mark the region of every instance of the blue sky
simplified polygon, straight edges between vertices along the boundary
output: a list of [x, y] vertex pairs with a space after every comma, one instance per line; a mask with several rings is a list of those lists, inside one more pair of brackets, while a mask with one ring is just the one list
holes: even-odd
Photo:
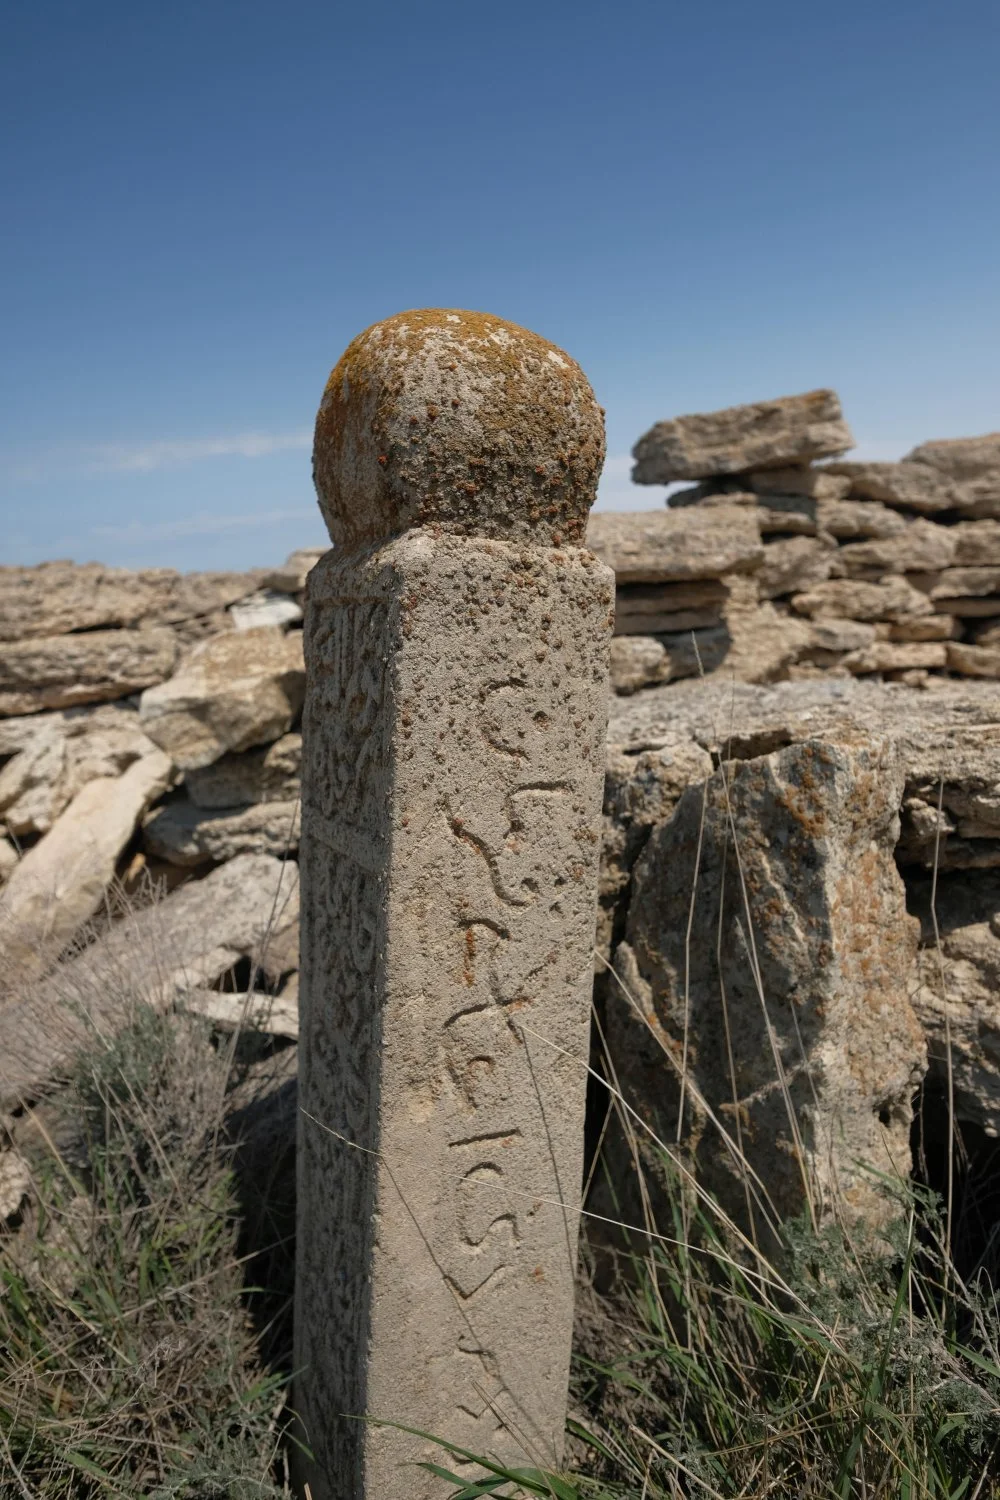
[[0, 329], [0, 489], [6, 562], [58, 557], [189, 568], [263, 565], [324, 538], [309, 478], [309, 429], [327, 372], [351, 337], [376, 319], [413, 305], [484, 308], [545, 334], [580, 360], [607, 410], [610, 454], [601, 503], [625, 507], [663, 503], [661, 492], [629, 485], [627, 452], [638, 435], [659, 418], [828, 385], [839, 390], [862, 452], [891, 458], [920, 440], [1000, 428], [1000, 9], [994, 0], [843, 0], [837, 7], [782, 0], [660, 0], [316, 4], [309, 0], [87, 1], [8, 6], [0, 52]]

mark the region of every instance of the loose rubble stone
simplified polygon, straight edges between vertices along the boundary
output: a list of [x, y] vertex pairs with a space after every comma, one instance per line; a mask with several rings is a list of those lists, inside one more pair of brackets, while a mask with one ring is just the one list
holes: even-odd
[[257, 1030], [270, 1035], [297, 1041], [299, 1032], [298, 997], [297, 982], [277, 996], [261, 992], [223, 993], [210, 989], [196, 989], [184, 994], [182, 1004], [184, 1009], [200, 1015], [221, 1028], [231, 1031]]
[[842, 453], [854, 445], [852, 435], [843, 418], [839, 401], [833, 390], [817, 390], [806, 394], [735, 407], [711, 413], [689, 415], [658, 423], [639, 440], [632, 452], [636, 462], [631, 475], [635, 483], [660, 484], [715, 475], [740, 474], [757, 469], [782, 469], [817, 458]]
[[876, 640], [876, 628], [873, 624], [850, 620], [840, 620], [833, 618], [819, 618], [810, 627], [810, 652], [820, 652], [832, 654], [862, 651]]
[[840, 549], [831, 537], [793, 537], [767, 546], [761, 567], [756, 576], [760, 597], [768, 599], [799, 593], [829, 578], [839, 558]]
[[928, 442], [917, 447], [906, 456], [906, 461], [915, 465], [922, 465], [951, 482], [954, 491], [960, 498], [961, 507], [971, 514], [985, 518], [1000, 517], [1000, 432], [978, 437]]
[[172, 673], [177, 654], [176, 638], [170, 629], [97, 630], [81, 634], [19, 640], [5, 645], [0, 660], [0, 716], [28, 715], [47, 709], [120, 699], [162, 681]]
[[816, 516], [818, 528], [842, 540], [853, 540], [859, 538], [884, 538], [899, 534], [906, 529], [908, 522], [903, 515], [877, 501], [847, 500], [824, 500], [817, 503]]
[[5, 1221], [14, 1217], [21, 1209], [30, 1191], [32, 1180], [32, 1174], [29, 1164], [16, 1150], [5, 1150], [0, 1155], [0, 1219]]
[[97, 777], [117, 777], [134, 762], [157, 749], [140, 729], [136, 709], [122, 705], [105, 705], [28, 718], [27, 723], [35, 732], [25, 740], [24, 746], [0, 771], [0, 818], [15, 835], [45, 832], [82, 787]]
[[[862, 1164], [891, 1175], [907, 1172], [912, 1095], [925, 1069], [925, 1041], [907, 997], [907, 980], [917, 947], [917, 925], [906, 913], [904, 888], [893, 859], [904, 773], [894, 747], [880, 736], [846, 731], [836, 738], [814, 739], [729, 767], [726, 789], [720, 775], [685, 790], [670, 821], [655, 827], [634, 869], [625, 941], [616, 951], [615, 966], [629, 999], [613, 986], [608, 993], [608, 1036], [618, 1079], [626, 1097], [662, 1140], [677, 1140], [680, 1092], [675, 1064], [686, 1051], [691, 1075], [678, 1137], [697, 1162], [699, 1176], [740, 1223], [749, 1211], [736, 1155], [745, 1153], [779, 1219], [802, 1211], [808, 1190], [820, 1214], [831, 1211], [836, 1191], [850, 1214], [878, 1224], [895, 1211]], [[754, 1211], [758, 1231], [766, 1231], [768, 1208]], [[728, 1139], [710, 1121], [723, 1121]]]
[[56, 1080], [89, 1035], [110, 1036], [131, 1018], [138, 1002], [164, 1008], [186, 991], [213, 984], [247, 957], [263, 964], [271, 949], [299, 926], [297, 864], [262, 855], [242, 855], [198, 881], [190, 882], [155, 904], [125, 916], [82, 953], [21, 994], [12, 995], [3, 1014], [4, 1046], [0, 1053], [0, 1108], [9, 1108], [36, 1097]]
[[231, 607], [229, 613], [236, 630], [246, 630], [269, 626], [285, 626], [302, 621], [302, 610], [298, 603], [288, 595], [271, 590], [261, 590]]
[[906, 618], [893, 622], [886, 622], [877, 627], [881, 631], [885, 630], [885, 639], [893, 641], [946, 641], [952, 639], [961, 629], [959, 622], [951, 615], [936, 615]]
[[1000, 646], [969, 645], [951, 641], [947, 646], [947, 664], [950, 670], [965, 676], [1000, 679]]
[[902, 642], [876, 641], [861, 650], [850, 653], [844, 660], [843, 664], [854, 676], [877, 672], [897, 672], [918, 669], [940, 669], [948, 664], [948, 647], [944, 642], [932, 640]]
[[694, 510], [623, 513], [605, 512], [592, 515], [587, 530], [587, 545], [608, 566], [613, 568], [618, 584], [680, 582], [703, 579], [718, 579], [729, 574], [755, 571], [763, 559], [764, 549], [753, 513], [741, 507], [722, 507], [705, 511]]
[[862, 621], [889, 620], [931, 614], [934, 608], [926, 594], [916, 589], [902, 577], [891, 576], [876, 584], [852, 579], [832, 579], [815, 585], [807, 591], [791, 598], [791, 608], [797, 612], [817, 618], [828, 617], [853, 619]]
[[1000, 566], [1000, 520], [961, 521], [951, 528], [955, 543], [954, 563], [958, 566]]
[[851, 483], [848, 478], [832, 473], [823, 468], [803, 467], [795, 467], [784, 469], [766, 469], [743, 476], [750, 490], [762, 497], [782, 495], [797, 497], [804, 496], [824, 503], [842, 501], [850, 491]]
[[[931, 579], [930, 597], [934, 600], [957, 598], [970, 598], [985, 596], [1000, 596], [1000, 567], [992, 566], [945, 567]], [[997, 598], [997, 612], [1000, 613], [1000, 598]]]
[[933, 514], [955, 509], [959, 501], [955, 489], [943, 476], [926, 466], [904, 462], [849, 462], [839, 461], [829, 466], [831, 473], [849, 478], [851, 483], [850, 494], [866, 500], [879, 501], [923, 514]]
[[365, 1493], [383, 1500], [430, 1500], [437, 1482], [412, 1467], [435, 1452], [433, 1442], [352, 1418], [404, 1411], [412, 1425], [518, 1462], [560, 1463], [571, 1341], [604, 755], [608, 652], [613, 623], [613, 577], [581, 543], [604, 449], [601, 413], [579, 368], [540, 338], [483, 315], [431, 312], [400, 315], [357, 339], [332, 375], [318, 420], [315, 465], [321, 505], [338, 548], [310, 574], [306, 623], [309, 694], [303, 718], [302, 933], [296, 1351], [297, 1405], [316, 1460], [307, 1477], [315, 1500]]
[[205, 810], [184, 799], [168, 804], [154, 811], [144, 824], [143, 843], [149, 852], [175, 865], [194, 867], [209, 861], [223, 862], [243, 853], [262, 853], [280, 856], [297, 851], [299, 840], [298, 801], [266, 802], [239, 809]]
[[941, 526], [926, 520], [918, 520], [909, 524], [904, 531], [885, 538], [849, 544], [841, 548], [839, 555], [848, 577], [873, 577], [910, 572], [927, 572], [948, 568], [955, 556], [956, 542], [953, 528]]
[[185, 786], [193, 804], [208, 809], [227, 809], [259, 803], [295, 801], [300, 795], [301, 734], [291, 732], [265, 748], [224, 756], [210, 766], [189, 771], [185, 774]]
[[184, 575], [170, 569], [127, 570], [94, 563], [81, 565], [60, 560], [31, 567], [0, 566], [0, 642], [59, 636], [74, 631], [92, 631], [109, 627], [130, 627], [178, 624], [199, 616], [212, 616], [259, 587], [254, 573], [199, 573]]
[[281, 567], [266, 574], [262, 581], [263, 587], [287, 594], [300, 594], [305, 588], [308, 574], [324, 554], [327, 548], [318, 547], [297, 550], [292, 552]]
[[37, 973], [62, 952], [99, 907], [115, 871], [116, 863], [143, 812], [171, 783], [173, 767], [168, 757], [155, 748], [119, 776], [91, 779], [56, 820], [48, 834], [25, 854], [9, 877], [0, 897], [0, 928], [7, 965], [21, 974]]
[[987, 620], [981, 625], [973, 625], [972, 633], [975, 644], [982, 647], [991, 647], [1000, 646], [1000, 622], [993, 620]]
[[184, 771], [208, 766], [228, 751], [240, 751], [278, 738], [289, 730], [302, 704], [305, 677], [301, 633], [262, 628], [211, 639], [186, 654], [171, 680], [143, 694], [138, 711], [142, 728]]
[[931, 912], [931, 879], [912, 883], [913, 898], [922, 920], [922, 946], [914, 968], [913, 1005], [929, 1042], [930, 1078], [945, 1090], [951, 1076], [956, 1120], [976, 1124], [992, 1137], [1000, 1137], [1000, 1002], [997, 985], [1000, 960], [1000, 871], [981, 871], [974, 875], [956, 874], [937, 882], [935, 906], [941, 943], [938, 951]]

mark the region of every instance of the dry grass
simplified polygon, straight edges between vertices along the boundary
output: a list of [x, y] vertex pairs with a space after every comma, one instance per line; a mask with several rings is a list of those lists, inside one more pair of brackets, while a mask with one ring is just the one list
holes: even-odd
[[290, 1279], [286, 1273], [268, 1294], [254, 1286], [257, 1272], [289, 1260], [288, 1222], [268, 1223], [268, 1205], [249, 1190], [255, 1173], [240, 1170], [274, 1115], [279, 1060], [268, 1061], [266, 1040], [244, 1037], [236, 1047], [195, 1016], [163, 1011], [156, 953], [136, 953], [130, 979], [110, 972], [116, 1025], [89, 1033], [67, 1086], [13, 1122], [17, 1148], [31, 1167], [31, 1189], [20, 1216], [0, 1237], [0, 1495], [5, 1500], [52, 1500], [141, 1495], [188, 1500], [251, 1500], [288, 1495], [282, 1439], [287, 1383]]

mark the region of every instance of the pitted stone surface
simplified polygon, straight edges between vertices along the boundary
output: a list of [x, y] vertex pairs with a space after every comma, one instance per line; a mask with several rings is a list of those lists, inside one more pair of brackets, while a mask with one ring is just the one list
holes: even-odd
[[403, 313], [372, 326], [351, 343], [330, 376], [317, 417], [314, 452], [314, 476], [320, 507], [334, 543], [347, 547], [384, 538], [414, 526], [437, 523], [449, 530], [556, 545], [582, 542], [605, 452], [603, 414], [583, 373], [569, 356], [534, 333], [484, 313], [426, 308]]
[[296, 1401], [319, 1465], [309, 1476], [314, 1500], [430, 1500], [436, 1485], [411, 1466], [434, 1450], [417, 1438], [339, 1415], [386, 1417], [516, 1462], [560, 1459], [569, 1365], [603, 777], [608, 654], [613, 612], [613, 577], [590, 553], [444, 535], [425, 527], [363, 554], [331, 554], [310, 574], [306, 629], [308, 693], [303, 725], [302, 929], [297, 1368], [307, 1370]]

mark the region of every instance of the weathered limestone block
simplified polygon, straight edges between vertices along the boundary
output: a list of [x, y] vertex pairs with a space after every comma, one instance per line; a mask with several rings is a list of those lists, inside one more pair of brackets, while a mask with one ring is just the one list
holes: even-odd
[[977, 1124], [991, 1137], [1000, 1137], [1000, 871], [982, 871], [975, 874], [953, 874], [938, 881], [935, 902], [941, 945], [939, 954], [931, 914], [931, 878], [911, 881], [911, 898], [922, 920], [922, 945], [914, 968], [913, 1005], [928, 1038], [930, 1078], [945, 1090], [950, 1070], [953, 1082], [956, 1119]]
[[927, 595], [900, 576], [888, 576], [880, 584], [851, 579], [832, 579], [817, 584], [807, 591], [791, 598], [791, 607], [798, 613], [817, 618], [832, 617], [866, 621], [895, 620], [934, 613], [934, 607]]
[[918, 669], [943, 669], [948, 663], [948, 648], [945, 642], [938, 640], [899, 642], [877, 640], [868, 646], [849, 654], [842, 663], [854, 676], [875, 673], [907, 671]]
[[896, 535], [905, 530], [908, 523], [904, 516], [879, 501], [843, 500], [822, 500], [817, 503], [816, 516], [819, 529], [845, 541], [861, 538], [883, 538]]
[[811, 623], [809, 653], [812, 658], [817, 652], [826, 655], [839, 655], [863, 650], [876, 640], [876, 627], [869, 623], [831, 618], [821, 618]]
[[954, 562], [956, 566], [1000, 566], [1000, 520], [960, 521], [950, 528], [955, 541]]
[[609, 963], [614, 946], [624, 934], [623, 924], [632, 869], [653, 827], [670, 816], [686, 788], [712, 774], [711, 755], [691, 737], [681, 734], [668, 736], [667, 741], [653, 749], [630, 753], [609, 745], [604, 788], [604, 831], [601, 853], [597, 948], [602, 958]]
[[964, 676], [1000, 679], [1000, 647], [996, 646], [971, 645], [952, 641], [947, 644], [947, 664], [950, 670]]
[[958, 503], [955, 488], [946, 478], [927, 466], [903, 462], [851, 462], [839, 461], [829, 466], [831, 473], [850, 478], [850, 496], [874, 501], [928, 515], [955, 509]]
[[19, 640], [5, 644], [0, 660], [0, 716], [35, 714], [42, 710], [117, 699], [162, 682], [172, 671], [177, 655], [177, 641], [171, 629], [97, 630], [74, 635]]
[[901, 532], [885, 538], [847, 544], [841, 548], [840, 558], [849, 578], [880, 578], [884, 575], [912, 572], [928, 572], [949, 567], [955, 555], [956, 541], [953, 528], [942, 526], [922, 518], [911, 523]]
[[991, 433], [978, 437], [928, 442], [919, 446], [906, 455], [906, 463], [925, 466], [951, 483], [960, 500], [960, 507], [971, 515], [987, 518], [1000, 517], [1000, 433]]
[[187, 792], [195, 806], [207, 809], [228, 809], [260, 803], [296, 801], [300, 794], [301, 734], [289, 733], [267, 747], [239, 754], [227, 754], [210, 766], [188, 771], [184, 779]]
[[804, 496], [823, 503], [841, 501], [850, 492], [850, 479], [832, 473], [823, 468], [805, 467], [793, 467], [784, 469], [766, 469], [743, 476], [749, 489], [759, 496], [770, 498], [777, 495]]
[[298, 801], [256, 803], [247, 807], [206, 810], [185, 799], [172, 802], [156, 810], [146, 819], [143, 829], [143, 845], [149, 853], [181, 867], [194, 867], [209, 861], [220, 863], [243, 853], [269, 854], [281, 857], [297, 850], [299, 841]]
[[142, 729], [184, 770], [207, 767], [228, 751], [240, 751], [277, 739], [289, 730], [302, 704], [305, 680], [301, 634], [270, 627], [213, 638], [195, 647], [182, 659], [172, 679], [142, 695], [139, 713]]
[[22, 974], [40, 971], [60, 954], [97, 910], [114, 875], [116, 863], [144, 810], [169, 787], [174, 768], [166, 755], [153, 747], [150, 753], [135, 761], [120, 777], [99, 777], [88, 782], [59, 817], [44, 838], [26, 853], [8, 879], [0, 900], [0, 936], [7, 966]]
[[891, 641], [948, 641], [961, 633], [961, 624], [951, 615], [935, 615], [907, 618], [892, 622], [880, 622], [876, 629], [880, 635], [884, 632], [884, 638]]
[[314, 1500], [423, 1500], [437, 1485], [412, 1467], [433, 1445], [351, 1417], [384, 1416], [523, 1463], [526, 1449], [547, 1463], [560, 1458], [569, 1365], [613, 590], [612, 575], [580, 547], [603, 451], [599, 410], [578, 366], [535, 336], [482, 315], [432, 311], [393, 318], [357, 339], [332, 374], [317, 424], [317, 489], [338, 548], [310, 574], [306, 618], [309, 689], [303, 724], [302, 934], [298, 1272], [296, 1332], [297, 1406], [317, 1462], [309, 1477]]
[[841, 552], [833, 538], [825, 536], [796, 536], [768, 545], [765, 550], [764, 559], [756, 578], [761, 599], [769, 599], [802, 592], [828, 579], [838, 565]]
[[[819, 1215], [829, 1210], [837, 1186], [850, 1213], [875, 1223], [892, 1211], [860, 1163], [903, 1176], [908, 1169], [911, 1098], [925, 1067], [924, 1039], [907, 997], [907, 982], [917, 943], [917, 924], [906, 914], [904, 888], [893, 859], [904, 778], [899, 758], [886, 740], [846, 730], [836, 737], [812, 740], [727, 767], [728, 793], [719, 774], [683, 793], [672, 819], [654, 829], [635, 867], [626, 936], [614, 963], [631, 1000], [609, 989], [608, 1041], [625, 1094], [664, 1141], [676, 1139], [680, 1104], [678, 1066], [686, 1048], [690, 1079], [680, 1137], [703, 1179], [740, 1223], [748, 1220], [747, 1200], [734, 1156], [742, 1150], [769, 1197], [752, 1211], [758, 1227], [801, 1211], [808, 1192]], [[705, 1103], [725, 1126], [728, 1142], [711, 1122]]]
[[76, 957], [22, 993], [2, 994], [7, 1005], [2, 1011], [4, 1045], [0, 1052], [0, 1109], [37, 1096], [64, 1069], [88, 1034], [110, 1035], [132, 1017], [137, 1002], [164, 1008], [186, 991], [211, 985], [247, 957], [265, 973], [272, 973], [271, 956], [298, 930], [298, 866], [263, 855], [242, 855], [200, 880], [189, 882], [160, 901], [127, 915]]
[[727, 505], [716, 509], [692, 509], [626, 513], [603, 512], [591, 516], [587, 531], [587, 545], [615, 574], [618, 584], [678, 582], [705, 579], [718, 579], [728, 574], [752, 572], [762, 563], [764, 551], [754, 513], [745, 507]]
[[[31, 717], [25, 721], [33, 732], [24, 737], [23, 747], [0, 769], [0, 820], [17, 836], [46, 831], [85, 784], [98, 777], [118, 777], [135, 761], [157, 749], [140, 729], [136, 709], [122, 705], [103, 705], [94, 709], [84, 708]], [[18, 721], [7, 721], [9, 729]]]
[[264, 575], [262, 582], [263, 587], [287, 594], [299, 594], [304, 590], [309, 572], [326, 552], [326, 548], [319, 547], [294, 550], [280, 567]]
[[30, 567], [0, 566], [0, 641], [12, 641], [108, 628], [179, 624], [216, 613], [258, 588], [255, 575], [247, 573], [198, 573], [183, 575], [171, 569], [126, 570], [94, 563], [79, 565], [61, 560]]
[[271, 589], [262, 589], [233, 605], [228, 612], [235, 630], [246, 630], [269, 626], [282, 627], [302, 622], [302, 611], [300, 605], [286, 592], [281, 592]]
[[633, 450], [636, 463], [631, 475], [635, 483], [663, 484], [715, 475], [739, 474], [758, 469], [784, 470], [791, 465], [803, 465], [815, 458], [843, 453], [853, 446], [853, 438], [844, 420], [838, 398], [832, 390], [819, 391], [660, 422], [640, 439]]
[[817, 529], [816, 518], [817, 502], [808, 495], [779, 493], [758, 495], [751, 491], [742, 492], [728, 488], [714, 488], [728, 484], [725, 480], [709, 480], [688, 490], [673, 493], [667, 502], [672, 510], [698, 505], [702, 509], [737, 506], [750, 508], [762, 534], [778, 532], [788, 534], [814, 535]]
[[971, 616], [1000, 614], [1000, 566], [966, 566], [962, 567], [949, 567], [923, 576], [917, 580], [927, 590], [937, 612]]

